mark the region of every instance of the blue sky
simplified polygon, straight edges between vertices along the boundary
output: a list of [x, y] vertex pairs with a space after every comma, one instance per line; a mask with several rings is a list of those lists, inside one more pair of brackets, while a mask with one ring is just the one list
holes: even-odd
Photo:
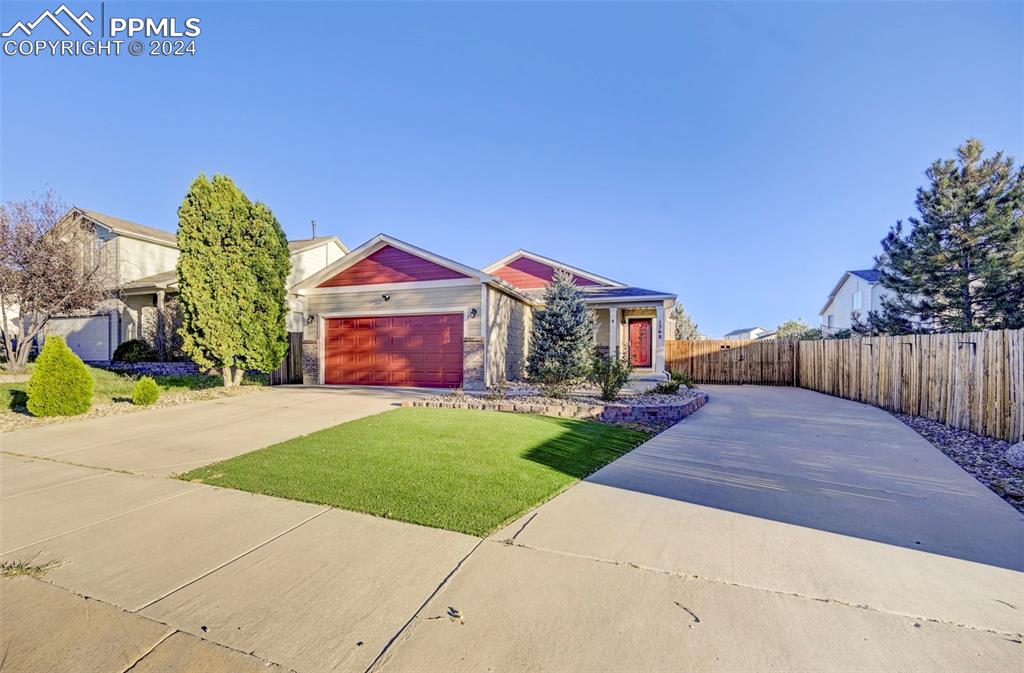
[[[730, 329], [800, 317], [812, 322], [842, 270], [869, 266], [892, 222], [913, 214], [913, 197], [928, 164], [971, 135], [1024, 159], [1024, 3], [462, 3], [106, 2], [106, 15], [201, 17], [196, 57], [0, 57], [1, 198], [18, 199], [50, 186], [67, 202], [173, 230], [177, 207], [196, 173], [229, 173], [252, 198], [269, 203], [291, 237], [308, 236], [310, 219], [353, 246], [382, 231], [478, 268], [520, 246], [635, 285], [676, 292], [705, 332], [717, 337]], [[5, 2], [0, 15], [4, 27], [59, 4]], [[73, 10], [99, 13], [99, 2], [68, 2]]]

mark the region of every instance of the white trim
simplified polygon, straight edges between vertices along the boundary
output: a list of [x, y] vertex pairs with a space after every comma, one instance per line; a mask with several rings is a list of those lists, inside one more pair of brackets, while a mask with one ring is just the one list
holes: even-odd
[[[473, 307], [462, 307], [459, 308], [407, 309], [390, 312], [370, 311], [336, 311], [317, 314], [318, 328], [317, 340], [318, 344], [318, 385], [325, 385], [325, 359], [326, 329], [325, 321], [328, 319], [350, 317], [392, 317], [406, 315], [463, 314], [463, 342], [466, 338], [468, 314]], [[463, 353], [463, 367], [465, 367], [465, 357]], [[486, 354], [486, 339], [484, 343]]]
[[551, 266], [561, 268], [579, 276], [607, 285], [619, 287], [625, 287], [626, 285], [620, 282], [594, 274], [579, 268], [571, 266], [563, 262], [521, 249], [516, 251], [485, 267], [483, 271], [489, 274], [517, 258], [522, 257], [526, 257], [535, 261]]
[[[481, 335], [483, 343], [483, 379], [485, 390], [489, 385], [488, 356], [489, 345], [488, 342], [488, 325], [489, 321], [488, 302], [488, 298], [489, 288], [487, 284], [481, 283], [481, 307], [480, 311], [481, 323]], [[465, 387], [465, 380], [463, 384]]]
[[366, 292], [387, 292], [421, 288], [434, 288], [479, 285], [480, 281], [474, 278], [466, 278], [462, 279], [451, 279], [424, 281], [413, 281], [398, 283], [386, 283], [350, 286], [318, 287], [297, 290], [294, 294], [303, 295], [321, 295], [344, 294]]
[[478, 270], [458, 263], [382, 233], [376, 236], [333, 263], [293, 286], [293, 291], [315, 287], [324, 281], [342, 272], [384, 247], [389, 245], [457, 272], [480, 281], [492, 280], [490, 276]]

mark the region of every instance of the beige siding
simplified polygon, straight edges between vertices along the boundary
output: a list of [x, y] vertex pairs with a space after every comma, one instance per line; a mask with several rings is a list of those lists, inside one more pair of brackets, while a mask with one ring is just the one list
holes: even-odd
[[[311, 290], [307, 298], [307, 313], [322, 315], [338, 312], [353, 314], [378, 315], [409, 313], [448, 312], [463, 312], [465, 316], [464, 337], [481, 337], [481, 291], [478, 283], [468, 285], [441, 287], [422, 287], [407, 289], [393, 289], [394, 285], [384, 286], [378, 290], [335, 293], [319, 293]], [[306, 339], [316, 339], [315, 329], [306, 329]], [[469, 318], [470, 309], [477, 309], [477, 317]], [[391, 299], [385, 302], [382, 296], [386, 292]]]
[[143, 241], [122, 236], [117, 236], [117, 254], [119, 269], [119, 279], [121, 283], [125, 283], [159, 273], [175, 269], [179, 253], [175, 247]]
[[609, 325], [610, 311], [606, 308], [597, 308], [595, 311], [595, 345], [599, 348], [607, 349], [609, 344], [610, 334], [610, 323]]
[[291, 255], [292, 269], [287, 281], [287, 286], [291, 287], [336, 261], [345, 253], [333, 242], [328, 242], [314, 248], [295, 254]]
[[532, 320], [531, 307], [520, 300], [493, 288], [488, 288], [487, 366], [488, 370], [488, 382], [492, 384], [504, 380], [512, 380], [522, 378], [525, 368]]

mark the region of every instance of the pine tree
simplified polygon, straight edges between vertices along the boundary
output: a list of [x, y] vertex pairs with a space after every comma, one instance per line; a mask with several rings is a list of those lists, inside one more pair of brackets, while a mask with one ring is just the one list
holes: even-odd
[[916, 205], [920, 215], [909, 219], [910, 229], [905, 234], [902, 222], [897, 222], [882, 242], [883, 254], [875, 259], [881, 271], [880, 284], [896, 294], [882, 299], [883, 311], [869, 313], [866, 323], [856, 325], [858, 331], [886, 333], [966, 331], [1024, 327], [1024, 244], [1021, 240], [1024, 223], [1024, 167], [1014, 170], [1014, 159], [999, 152], [986, 160], [983, 143], [973, 138], [957, 149], [956, 159], [938, 160], [925, 172], [930, 184], [918, 190]]
[[527, 369], [528, 377], [549, 389], [549, 393], [560, 393], [573, 381], [587, 375], [594, 342], [594, 328], [593, 317], [585, 302], [583, 292], [575, 284], [571, 274], [558, 270], [545, 290], [543, 308], [535, 312]]
[[675, 323], [674, 338], [678, 340], [699, 340], [706, 337], [700, 332], [697, 324], [687, 312], [682, 304], [677, 302], [673, 307], [671, 312], [671, 316]]
[[283, 357], [286, 349], [285, 312], [285, 285], [290, 266], [286, 239], [276, 219], [265, 205], [252, 203], [227, 176], [215, 175], [211, 181], [201, 174], [192, 184], [179, 211], [178, 245], [181, 253], [177, 264], [182, 321], [182, 350], [200, 366], [221, 369], [225, 387], [240, 384], [245, 368], [272, 371]]

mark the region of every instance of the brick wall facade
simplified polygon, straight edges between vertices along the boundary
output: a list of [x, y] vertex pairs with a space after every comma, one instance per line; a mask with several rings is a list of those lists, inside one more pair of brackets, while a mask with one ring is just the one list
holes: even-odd
[[463, 388], [469, 390], [482, 390], [486, 388], [484, 376], [484, 343], [482, 337], [464, 337], [463, 342]]
[[313, 341], [305, 340], [302, 345], [302, 361], [303, 383], [307, 385], [315, 385], [319, 383], [319, 346], [318, 341]]

